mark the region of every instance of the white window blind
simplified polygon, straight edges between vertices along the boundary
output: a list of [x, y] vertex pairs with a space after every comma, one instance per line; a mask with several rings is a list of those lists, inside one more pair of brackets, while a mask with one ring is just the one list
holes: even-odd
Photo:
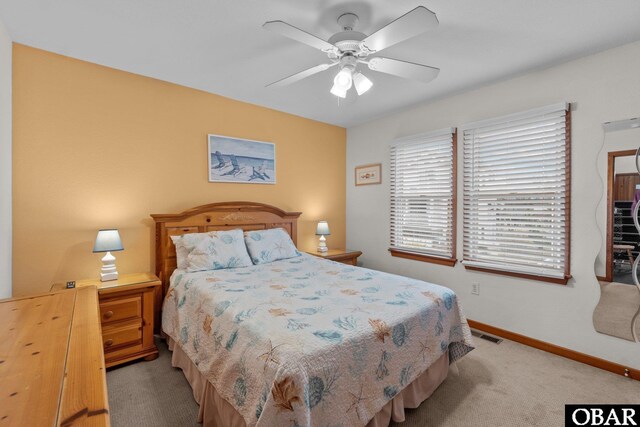
[[567, 180], [569, 148], [567, 124], [567, 103], [468, 125], [463, 129], [464, 167], [464, 224], [463, 231], [464, 248], [463, 265], [560, 279], [568, 277], [568, 262], [567, 195], [569, 187]]
[[455, 130], [447, 129], [397, 140], [391, 145], [390, 171], [391, 179], [391, 249], [449, 259], [454, 258], [455, 237], [454, 222], [454, 163], [455, 155], [453, 134]]

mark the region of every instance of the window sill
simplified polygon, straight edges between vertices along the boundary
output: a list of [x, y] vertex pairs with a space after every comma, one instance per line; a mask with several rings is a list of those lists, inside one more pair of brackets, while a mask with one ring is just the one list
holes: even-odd
[[389, 249], [389, 251], [393, 257], [397, 257], [419, 261], [431, 263], [453, 267], [456, 263], [458, 259], [452, 258], [443, 258], [421, 254], [405, 251], [394, 249]]
[[556, 278], [523, 273], [518, 273], [505, 271], [494, 269], [471, 266], [465, 265], [465, 269], [470, 270], [484, 272], [494, 274], [503, 275], [520, 278], [533, 280], [557, 284], [566, 285], [569, 279], [571, 279], [571, 275], [567, 275], [563, 278]]

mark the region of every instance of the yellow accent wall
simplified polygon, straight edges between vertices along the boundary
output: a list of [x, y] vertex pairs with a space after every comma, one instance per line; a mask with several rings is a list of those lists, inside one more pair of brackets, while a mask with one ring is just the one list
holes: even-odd
[[[315, 225], [319, 219], [328, 219], [333, 234], [327, 238], [329, 246], [343, 247], [345, 240], [345, 168], [346, 134], [345, 129], [197, 90], [73, 59], [15, 43], [13, 54], [13, 294], [17, 296], [47, 291], [52, 282], [98, 277], [101, 254], [92, 254], [97, 229], [112, 227], [119, 228], [125, 251], [115, 253], [119, 273], [154, 271], [154, 229], [150, 213], [176, 213], [195, 206], [213, 202], [241, 200], [268, 203], [289, 211], [301, 211], [298, 247], [308, 251], [316, 246]], [[207, 137], [209, 133], [276, 143], [277, 185], [209, 183], [207, 173]]]

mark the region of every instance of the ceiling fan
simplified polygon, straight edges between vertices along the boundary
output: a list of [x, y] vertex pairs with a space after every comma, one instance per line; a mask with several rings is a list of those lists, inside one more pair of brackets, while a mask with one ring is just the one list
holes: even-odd
[[326, 41], [282, 21], [270, 21], [263, 24], [264, 28], [322, 51], [328, 55], [330, 63], [324, 63], [302, 71], [272, 83], [266, 86], [284, 86], [301, 80], [335, 66], [341, 68], [335, 77], [330, 93], [344, 99], [348, 90], [354, 85], [359, 96], [371, 88], [373, 83], [359, 71], [359, 65], [364, 64], [371, 70], [427, 83], [436, 78], [440, 70], [429, 66], [377, 56], [369, 57], [380, 51], [401, 42], [416, 36], [438, 25], [437, 15], [424, 7], [419, 6], [368, 36], [355, 30], [359, 17], [352, 13], [342, 14], [337, 21], [344, 30], [335, 34]]

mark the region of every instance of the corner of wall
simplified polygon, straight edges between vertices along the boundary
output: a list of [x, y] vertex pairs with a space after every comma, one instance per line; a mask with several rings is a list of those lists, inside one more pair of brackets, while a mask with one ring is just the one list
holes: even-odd
[[4, 24], [0, 18], [0, 299], [12, 297], [12, 62], [13, 44]]

